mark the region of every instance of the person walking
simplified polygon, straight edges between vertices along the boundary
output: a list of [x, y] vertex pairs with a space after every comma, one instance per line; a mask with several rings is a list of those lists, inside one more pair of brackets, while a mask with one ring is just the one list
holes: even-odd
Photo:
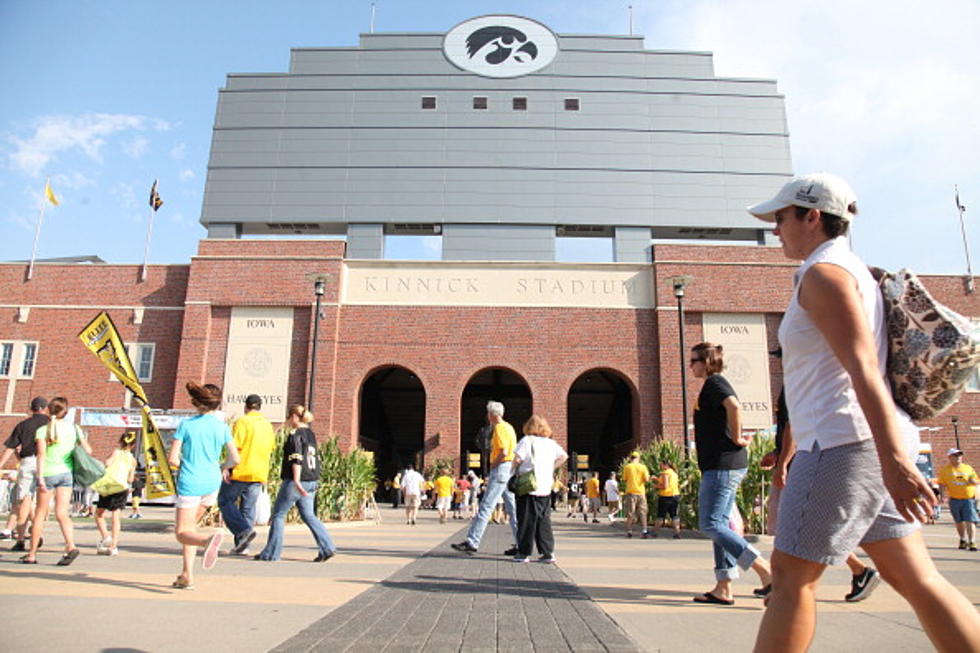
[[437, 471], [437, 476], [433, 482], [432, 492], [435, 497], [435, 507], [439, 516], [440, 523], [447, 523], [452, 500], [453, 487], [454, 483], [452, 478], [445, 471], [441, 469]]
[[194, 585], [193, 566], [198, 547], [205, 546], [202, 568], [209, 571], [215, 564], [223, 537], [220, 529], [209, 536], [198, 533], [197, 525], [207, 508], [216, 504], [222, 480], [220, 457], [223, 450], [227, 450], [227, 462], [233, 466], [240, 462], [240, 457], [228, 426], [214, 414], [221, 404], [221, 391], [215, 386], [202, 386], [188, 381], [185, 386], [198, 415], [183, 420], [177, 428], [167, 461], [172, 468], [178, 468], [175, 504], [175, 537], [182, 546], [182, 571], [171, 585], [176, 589], [192, 589]]
[[458, 551], [472, 554], [477, 552], [484, 532], [498, 501], [502, 499], [504, 508], [509, 520], [514, 544], [503, 553], [514, 556], [517, 552], [517, 530], [515, 500], [513, 493], [507, 490], [507, 483], [510, 477], [516, 444], [516, 434], [512, 426], [503, 419], [504, 405], [494, 400], [487, 403], [487, 418], [492, 427], [490, 462], [491, 469], [486, 482], [486, 487], [477, 515], [471, 523], [466, 539], [462, 542], [451, 544], [452, 548]]
[[[106, 475], [124, 487], [121, 491], [98, 498], [94, 515], [94, 520], [101, 539], [97, 547], [97, 554], [113, 556], [118, 555], [119, 536], [121, 528], [121, 512], [126, 506], [130, 487], [134, 481], [136, 466], [136, 459], [132, 453], [137, 438], [135, 432], [130, 431], [123, 434], [118, 441], [118, 446], [106, 461]], [[111, 514], [111, 535], [106, 526], [104, 514], [108, 510]]]
[[[658, 491], [657, 517], [660, 521], [660, 527], [667, 527], [669, 521], [673, 531], [673, 539], [680, 539], [679, 502], [680, 498], [679, 479], [676, 469], [669, 461], [663, 460], [660, 464], [660, 474], [655, 483]], [[656, 537], [656, 531], [652, 534]]]
[[756, 640], [756, 651], [806, 651], [814, 635], [816, 610], [815, 593], [825, 566], [840, 563], [859, 544], [870, 555], [883, 579], [910, 603], [932, 643], [939, 651], [980, 651], [980, 616], [969, 600], [936, 570], [916, 522], [926, 522], [937, 500], [912, 460], [918, 449], [918, 431], [905, 412], [894, 404], [886, 380], [888, 341], [882, 294], [866, 265], [850, 250], [846, 235], [857, 212], [856, 197], [847, 182], [833, 175], [822, 173], [793, 178], [772, 199], [749, 208], [751, 215], [773, 224], [786, 258], [804, 261], [795, 275], [795, 287], [779, 330], [786, 396], [797, 452], [782, 495], [773, 556], [773, 588]]
[[610, 523], [614, 523], [616, 514], [619, 510], [620, 498], [618, 482], [616, 476], [616, 472], [611, 472], [609, 477], [604, 485], [604, 490], [608, 511], [608, 518]]
[[959, 538], [958, 548], [962, 550], [977, 551], [975, 535], [978, 518], [975, 502], [976, 498], [976, 486], [980, 483], [980, 479], [974, 470], [970, 465], [963, 463], [963, 451], [954, 447], [947, 451], [949, 463], [940, 470], [938, 477], [939, 484], [945, 488], [948, 499], [949, 511], [954, 520]]
[[26, 551], [27, 524], [31, 522], [34, 509], [34, 498], [37, 488], [38, 471], [36, 454], [37, 450], [36, 432], [50, 421], [46, 413], [47, 403], [46, 398], [38, 396], [33, 398], [30, 403], [30, 416], [16, 425], [4, 443], [5, 449], [0, 459], [1, 469], [12, 455], [16, 455], [19, 461], [15, 487], [16, 497], [11, 506], [11, 515], [15, 515], [16, 525], [13, 533], [15, 540], [11, 551]]
[[552, 431], [546, 419], [533, 414], [521, 429], [525, 436], [517, 443], [511, 467], [511, 475], [534, 472], [534, 489], [527, 494], [516, 497], [516, 505], [518, 528], [516, 562], [527, 563], [536, 545], [540, 561], [546, 563], [556, 563], [554, 552], [555, 546], [551, 523], [551, 513], [550, 498], [555, 472], [567, 459], [566, 451], [552, 439]]
[[471, 486], [468, 492], [467, 503], [465, 514], [466, 517], [471, 517], [477, 514], [483, 480], [472, 470], [468, 473], [467, 478]]
[[61, 396], [52, 398], [47, 407], [50, 421], [38, 429], [35, 436], [38, 475], [37, 494], [37, 505], [31, 530], [30, 550], [19, 560], [26, 564], [37, 564], [36, 555], [41, 543], [43, 527], [48, 515], [51, 496], [54, 495], [55, 513], [64, 541], [64, 553], [57, 566], [68, 566], [77, 558], [80, 552], [75, 546], [73, 538], [73, 524], [69, 515], [69, 508], [74, 480], [73, 475], [74, 468], [73, 451], [78, 444], [91, 456], [92, 450], [82, 430], [67, 420], [68, 400]]
[[230, 551], [231, 555], [248, 555], [248, 545], [257, 536], [254, 528], [256, 503], [268, 480], [271, 455], [276, 443], [275, 432], [270, 421], [261, 414], [262, 398], [255, 394], [249, 394], [245, 400], [245, 414], [234, 422], [232, 436], [241, 460], [232, 467], [226, 467], [223, 471], [223, 480], [218, 497], [218, 505], [225, 523], [234, 536], [234, 543]]
[[313, 562], [325, 562], [335, 555], [336, 549], [324, 525], [315, 514], [314, 499], [320, 479], [320, 463], [316, 437], [310, 426], [315, 417], [303, 405], [295, 404], [289, 408], [286, 421], [288, 436], [283, 445], [283, 454], [281, 464], [281, 484], [272, 510], [268, 540], [263, 550], [255, 556], [255, 560], [272, 561], [279, 560], [281, 556], [286, 515], [293, 506], [297, 507], [300, 517], [309, 529], [318, 546], [318, 553]]
[[424, 479], [422, 475], [414, 469], [414, 465], [409, 463], [401, 476], [400, 484], [403, 495], [404, 504], [406, 515], [406, 523], [409, 525], [416, 525], [417, 514], [420, 507], [424, 490]]
[[[586, 481], [585, 488], [585, 494], [588, 501], [588, 512], [592, 517], [592, 523], [596, 524], [599, 523], [598, 517], [601, 506], [599, 472], [593, 471], [591, 477]], [[586, 522], [588, 522], [588, 513], [584, 516]]]
[[641, 463], [639, 453], [633, 452], [623, 470], [623, 478], [625, 483], [624, 510], [626, 515], [625, 526], [627, 538], [633, 538], [632, 527], [634, 523], [639, 523], [641, 528], [641, 535], [644, 540], [650, 536], [647, 525], [648, 513], [646, 490], [646, 486], [650, 479], [649, 471], [645, 464]]
[[736, 493], [747, 471], [748, 461], [746, 448], [752, 438], [741, 434], [741, 407], [733, 388], [721, 374], [724, 366], [722, 346], [705, 342], [695, 345], [691, 350], [690, 363], [694, 377], [704, 381], [694, 408], [694, 422], [698, 464], [702, 474], [699, 495], [699, 529], [713, 541], [715, 585], [712, 589], [694, 597], [695, 602], [733, 606], [732, 581], [739, 576], [738, 567], [755, 571], [759, 575], [763, 589], [771, 583], [770, 567], [758, 550], [747, 542], [744, 537], [729, 527], [730, 516], [735, 506]]

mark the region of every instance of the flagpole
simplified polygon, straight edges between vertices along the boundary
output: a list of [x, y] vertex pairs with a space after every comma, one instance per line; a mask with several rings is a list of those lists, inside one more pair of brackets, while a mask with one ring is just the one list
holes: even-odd
[[958, 186], [954, 186], [955, 196], [955, 202], [958, 212], [966, 258], [967, 268], [967, 274], [964, 278], [964, 283], [967, 294], [971, 294], [975, 291], [970, 254], [966, 229], [965, 225], [964, 214], [966, 208], [961, 204], [958, 191]]
[[[145, 282], [147, 278], [148, 266], [148, 253], [152, 235], [154, 214], [156, 212], [152, 205], [152, 197], [151, 200], [151, 205], [149, 213], [147, 234], [145, 242], [144, 257], [140, 275], [140, 282]], [[154, 187], [156, 186], [156, 181]]]
[[[47, 201], [45, 194], [42, 194], [41, 200], [41, 204], [33, 242], [31, 258], [27, 272], [27, 280], [32, 280], [37, 247], [39, 240], [39, 235], [45, 211], [45, 205]], [[49, 186], [50, 178], [47, 178], [46, 183], [46, 190]]]

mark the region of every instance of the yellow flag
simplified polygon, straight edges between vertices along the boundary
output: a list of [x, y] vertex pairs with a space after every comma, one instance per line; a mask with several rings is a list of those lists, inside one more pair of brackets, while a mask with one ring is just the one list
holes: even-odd
[[130, 360], [123, 343], [114, 324], [108, 314], [102, 311], [77, 335], [83, 343], [142, 404], [147, 404], [148, 400]]
[[45, 197], [52, 205], [57, 206], [59, 205], [59, 202], [52, 190], [49, 182], [46, 182], [45, 189]]
[[146, 464], [146, 486], [148, 499], [154, 499], [169, 496], [176, 494], [174, 480], [167, 459], [167, 454], [160, 434], [152, 418], [149, 407], [145, 404], [141, 406], [142, 416], [143, 447]]

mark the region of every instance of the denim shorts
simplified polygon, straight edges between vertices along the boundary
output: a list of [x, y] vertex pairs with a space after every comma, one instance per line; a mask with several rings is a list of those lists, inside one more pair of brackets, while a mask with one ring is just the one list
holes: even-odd
[[44, 477], [44, 483], [48, 490], [52, 490], [56, 488], [65, 487], [71, 489], [73, 486], [73, 475], [71, 471]]
[[965, 522], [979, 522], [974, 499], [961, 499], [949, 498], [949, 509], [954, 521], [958, 523]]

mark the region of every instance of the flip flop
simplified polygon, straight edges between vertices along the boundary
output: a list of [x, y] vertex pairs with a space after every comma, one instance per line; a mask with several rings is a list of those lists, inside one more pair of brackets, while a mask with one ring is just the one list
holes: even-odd
[[709, 592], [693, 597], [693, 601], [698, 603], [724, 605], [729, 606], [734, 605], [735, 601], [732, 599], [722, 599]]
[[202, 567], [205, 570], [209, 570], [214, 567], [217, 561], [219, 551], [223, 537], [222, 531], [217, 531], [210, 538], [204, 552]]
[[61, 559], [57, 562], [57, 566], [67, 566], [71, 565], [81, 552], [76, 548], [64, 554]]
[[19, 560], [21, 564], [38, 564], [36, 559], [32, 560], [28, 559], [27, 555], [20, 557]]
[[764, 598], [768, 596], [771, 592], [772, 588], [772, 584], [770, 583], [763, 587], [754, 589], [752, 594], [757, 597]]
[[176, 589], [190, 590], [194, 589], [194, 585], [181, 576], [178, 576], [172, 584], [172, 587]]

